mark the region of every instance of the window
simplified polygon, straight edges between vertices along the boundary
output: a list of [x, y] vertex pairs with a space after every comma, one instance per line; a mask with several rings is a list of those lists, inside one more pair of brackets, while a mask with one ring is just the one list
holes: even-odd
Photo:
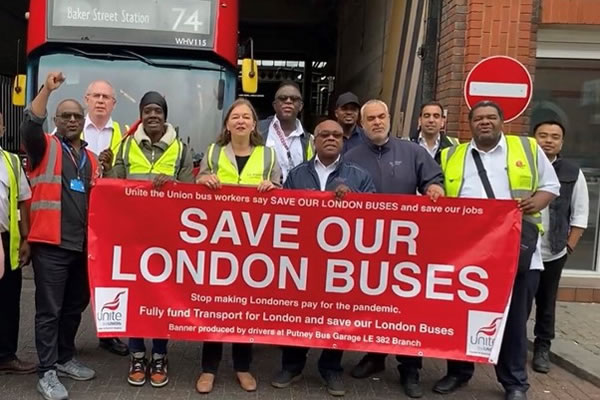
[[[153, 66], [138, 60], [110, 60], [92, 59], [70, 54], [41, 55], [37, 69], [38, 86], [42, 86], [49, 71], [62, 71], [67, 79], [65, 83], [49, 101], [48, 108], [51, 118], [59, 101], [66, 98], [73, 98], [83, 103], [84, 95], [89, 83], [96, 79], [106, 79], [114, 86], [117, 103], [112, 115], [113, 120], [119, 122], [122, 128], [135, 122], [139, 117], [139, 101], [145, 92], [153, 90], [165, 95], [168, 105], [168, 116], [167, 121], [177, 128], [180, 138], [189, 146], [195, 161], [199, 162], [209, 144], [214, 142], [220, 131], [224, 113], [234, 98], [235, 74], [207, 61], [195, 68], [174, 68]], [[225, 79], [224, 100], [224, 109], [218, 109], [219, 79]], [[173, 63], [191, 64], [194, 60], [167, 60]], [[52, 119], [48, 118], [49, 130], [54, 128]]]
[[587, 181], [590, 200], [590, 211], [587, 228], [575, 252], [567, 261], [566, 268], [574, 270], [597, 271], [600, 181], [600, 109], [600, 59], [576, 59], [538, 58], [536, 67], [533, 100], [531, 106], [532, 112], [531, 127], [546, 119], [557, 119], [565, 125], [567, 133], [561, 155], [577, 163], [582, 169]]

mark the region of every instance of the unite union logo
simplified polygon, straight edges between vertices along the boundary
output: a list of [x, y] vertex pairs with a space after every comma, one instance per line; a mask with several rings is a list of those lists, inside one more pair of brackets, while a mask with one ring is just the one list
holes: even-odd
[[128, 288], [105, 288], [99, 287], [95, 289], [95, 312], [97, 332], [126, 332], [128, 294]]
[[501, 326], [503, 319], [503, 314], [499, 313], [476, 311], [469, 311], [468, 317], [467, 340], [467, 349], [466, 354], [471, 356], [488, 357], [492, 354], [496, 340], [501, 332]]
[[480, 328], [477, 332], [477, 336], [480, 334], [490, 337], [494, 336], [498, 330], [500, 326], [501, 320], [502, 322], [502, 317], [498, 317], [493, 320], [490, 325]]
[[104, 304], [101, 311], [104, 311], [106, 308], [110, 311], [115, 311], [120, 305], [120, 297], [126, 293], [126, 291], [122, 291], [117, 294], [113, 300]]

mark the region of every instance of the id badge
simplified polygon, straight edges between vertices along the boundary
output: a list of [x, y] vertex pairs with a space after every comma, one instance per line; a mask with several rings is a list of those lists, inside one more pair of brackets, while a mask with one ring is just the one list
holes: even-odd
[[71, 179], [70, 182], [70, 189], [77, 192], [84, 193], [85, 193], [85, 187], [83, 181], [80, 179]]

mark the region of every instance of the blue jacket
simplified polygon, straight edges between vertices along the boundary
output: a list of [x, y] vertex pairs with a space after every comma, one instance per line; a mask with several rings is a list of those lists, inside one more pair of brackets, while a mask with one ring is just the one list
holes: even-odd
[[344, 137], [344, 141], [343, 154], [344, 154], [353, 148], [364, 143], [367, 139], [365, 138], [365, 134], [363, 128], [356, 124], [349, 138]]
[[[328, 177], [325, 189], [327, 191], [334, 191], [341, 183], [347, 186], [354, 192], [370, 193], [375, 192], [375, 187], [372, 179], [367, 172], [355, 164], [347, 162], [341, 159], [336, 168]], [[304, 189], [321, 190], [320, 180], [315, 168], [316, 157], [297, 166], [290, 171], [284, 184], [284, 188], [289, 189]]]
[[399, 139], [391, 136], [387, 142], [381, 146], [375, 145], [367, 139], [364, 144], [354, 148], [344, 155], [345, 160], [357, 164], [369, 173], [373, 179], [377, 193], [415, 194], [417, 190], [423, 195], [426, 191], [427, 187], [432, 184], [437, 184], [443, 187], [443, 175], [440, 167], [424, 148], [412, 142]]

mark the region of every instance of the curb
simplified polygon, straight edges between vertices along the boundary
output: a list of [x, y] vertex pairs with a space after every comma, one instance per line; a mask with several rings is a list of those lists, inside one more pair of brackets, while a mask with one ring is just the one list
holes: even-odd
[[[600, 357], [582, 347], [577, 343], [571, 340], [556, 338], [552, 343], [550, 354], [550, 359], [552, 363], [568, 371], [576, 376], [589, 382], [600, 388]], [[528, 321], [528, 346], [530, 351], [533, 351], [533, 321]]]

